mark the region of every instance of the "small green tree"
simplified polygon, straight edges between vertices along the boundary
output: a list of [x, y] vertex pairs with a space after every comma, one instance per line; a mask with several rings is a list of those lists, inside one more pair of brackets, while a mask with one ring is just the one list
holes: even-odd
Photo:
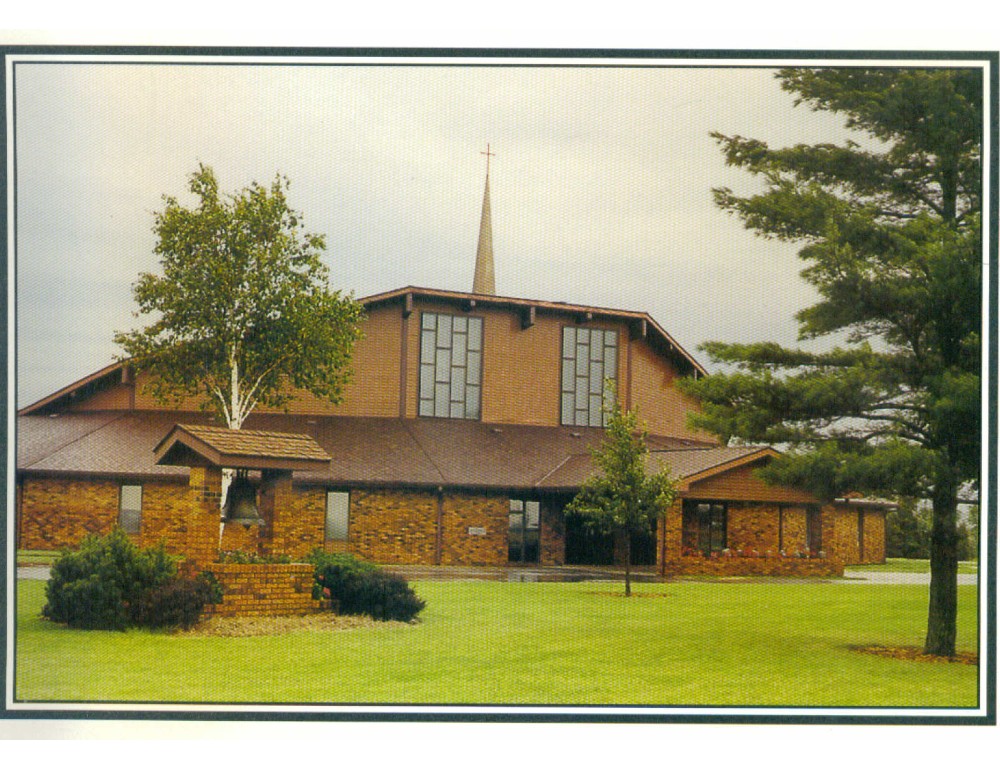
[[157, 319], [142, 329], [116, 333], [114, 340], [133, 361], [135, 368], [151, 373], [150, 392], [162, 402], [200, 395], [203, 409], [213, 409], [230, 428], [238, 429], [256, 406], [284, 407], [291, 399], [291, 386], [337, 402], [349, 375], [349, 364], [363, 312], [354, 300], [328, 288], [328, 270], [319, 257], [325, 246], [322, 236], [299, 232], [301, 215], [290, 208], [285, 197], [289, 181], [279, 175], [268, 189], [255, 182], [227, 200], [221, 197], [213, 169], [203, 165], [190, 178], [189, 189], [200, 201], [190, 209], [168, 195], [154, 225], [163, 275], [142, 273], [133, 288], [139, 314], [155, 314]]
[[652, 474], [647, 474], [648, 451], [646, 441], [647, 432], [640, 423], [636, 410], [625, 411], [615, 402], [604, 408], [607, 419], [606, 438], [599, 447], [590, 449], [593, 460], [600, 471], [588, 479], [566, 509], [567, 514], [578, 515], [595, 530], [614, 533], [623, 538], [625, 546], [625, 596], [631, 596], [631, 541], [633, 535], [649, 532], [676, 497], [676, 486], [667, 467]]

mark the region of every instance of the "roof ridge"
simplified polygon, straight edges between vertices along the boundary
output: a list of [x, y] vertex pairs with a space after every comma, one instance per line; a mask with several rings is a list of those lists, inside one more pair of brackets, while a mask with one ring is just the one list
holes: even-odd
[[[440, 468], [434, 459], [410, 428], [411, 425], [406, 418], [396, 417], [395, 420], [401, 424], [406, 433], [410, 436], [414, 443], [431, 465], [439, 477], [439, 483], [443, 485], [448, 482], [445, 475]], [[413, 425], [417, 425], [415, 421]]]
[[585, 454], [586, 453], [572, 453], [565, 456], [565, 458], [540, 478], [536, 480], [533, 484], [536, 488], [544, 483], [546, 479], [547, 479], [556, 473], [572, 459]]

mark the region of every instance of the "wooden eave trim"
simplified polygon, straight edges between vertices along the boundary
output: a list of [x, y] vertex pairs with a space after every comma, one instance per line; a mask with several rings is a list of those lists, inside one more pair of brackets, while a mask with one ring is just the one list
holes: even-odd
[[408, 286], [403, 288], [359, 299], [359, 303], [366, 306], [390, 301], [403, 297], [407, 298], [409, 303], [418, 298], [454, 302], [468, 312], [470, 302], [481, 308], [489, 307], [519, 309], [533, 308], [537, 311], [567, 314], [575, 318], [586, 317], [586, 322], [604, 319], [622, 321], [630, 325], [647, 326], [646, 340], [650, 338], [648, 328], [652, 327], [652, 332], [664, 342], [668, 354], [676, 354], [689, 363], [698, 375], [704, 376], [709, 373], [689, 352], [674, 339], [646, 312], [510, 297], [486, 295]]
[[189, 472], [176, 470], [184, 467], [176, 467], [169, 471], [165, 469], [162, 473], [149, 472], [113, 471], [94, 471], [72, 470], [19, 468], [16, 475], [20, 478], [43, 478], [47, 479], [60, 478], [79, 480], [138, 482], [162, 482], [187, 481], [189, 477]]
[[57, 391], [17, 411], [17, 416], [28, 416], [65, 397], [72, 397], [73, 392], [107, 376], [129, 364], [130, 360], [116, 362], [80, 379]]

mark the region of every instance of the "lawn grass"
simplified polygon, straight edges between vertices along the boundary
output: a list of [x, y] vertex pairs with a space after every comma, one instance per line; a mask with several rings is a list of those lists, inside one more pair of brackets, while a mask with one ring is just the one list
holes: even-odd
[[[632, 598], [624, 598], [620, 583], [413, 582], [428, 604], [419, 624], [245, 638], [188, 637], [142, 631], [118, 633], [71, 630], [39, 618], [45, 582], [21, 579], [18, 583], [15, 696], [18, 701], [99, 701], [209, 703], [374, 703], [791, 706], [975, 706], [978, 668], [957, 663], [904, 661], [851, 651], [852, 644], [920, 645], [926, 620], [926, 588], [919, 586], [760, 582], [747, 583], [691, 582], [640, 585]], [[959, 649], [976, 651], [976, 587], [960, 587]]]
[[18, 549], [16, 556], [17, 565], [21, 566], [36, 565], [42, 565], [51, 566], [57, 558], [61, 556], [61, 551], [41, 550], [22, 550]]
[[[885, 564], [871, 564], [846, 566], [846, 570], [851, 571], [901, 573], [930, 573], [930, 560], [923, 559], [887, 558]], [[972, 561], [959, 561], [958, 574], [978, 574], [978, 561]]]

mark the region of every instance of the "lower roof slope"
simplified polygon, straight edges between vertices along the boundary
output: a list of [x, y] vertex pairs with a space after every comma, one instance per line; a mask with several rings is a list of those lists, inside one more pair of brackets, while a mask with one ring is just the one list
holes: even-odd
[[[601, 441], [604, 431], [595, 428], [499, 425], [465, 420], [291, 416], [262, 414], [249, 417], [244, 427], [248, 430], [308, 434], [332, 459], [324, 471], [295, 472], [296, 481], [324, 485], [442, 487], [568, 491], [578, 488], [594, 470], [589, 450]], [[218, 428], [205, 413], [123, 412], [65, 414], [58, 416], [21, 416], [17, 418], [18, 472], [31, 475], [167, 479], [187, 478], [188, 468], [157, 465], [154, 449], [177, 424]], [[761, 458], [762, 447], [727, 448], [676, 438], [654, 436], [648, 437], [650, 471], [667, 464], [680, 477], [696, 476], [717, 467]]]

